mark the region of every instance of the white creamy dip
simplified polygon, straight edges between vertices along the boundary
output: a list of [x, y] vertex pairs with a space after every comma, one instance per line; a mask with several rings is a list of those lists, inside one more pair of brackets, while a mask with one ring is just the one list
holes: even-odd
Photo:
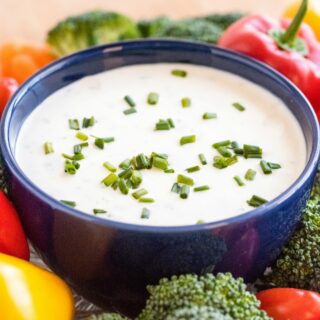
[[[246, 203], [254, 194], [270, 201], [288, 188], [300, 175], [306, 164], [306, 146], [302, 131], [297, 121], [280, 99], [257, 85], [232, 74], [205, 67], [185, 64], [167, 64], [161, 63], [129, 66], [86, 77], [54, 93], [41, 103], [22, 125], [16, 149], [16, 158], [21, 168], [29, 179], [45, 192], [58, 200], [75, 201], [77, 209], [92, 215], [94, 207], [108, 211], [98, 216], [129, 223], [170, 226], [195, 224], [199, 221], [211, 222], [235, 216], [253, 209]], [[155, 168], [141, 171], [143, 181], [139, 188], [145, 188], [149, 193], [144, 196], [153, 198], [155, 203], [140, 203], [131, 196], [132, 189], [127, 196], [100, 182], [110, 173], [102, 164], [107, 161], [116, 166], [125, 159], [133, 157], [142, 153], [150, 156], [151, 152], [168, 153], [169, 167], [174, 169], [175, 173], [169, 174]], [[218, 155], [212, 144], [226, 139], [235, 140], [241, 144], [259, 145], [263, 150], [263, 160], [281, 164], [281, 168], [265, 176], [260, 166], [260, 159], [245, 159], [239, 155], [238, 162], [224, 169], [218, 169], [212, 166], [214, 156]], [[93, 127], [79, 130], [89, 136], [114, 137], [116, 141], [105, 144], [103, 151], [95, 146], [93, 137], [88, 138], [89, 146], [81, 151], [85, 157], [75, 175], [65, 174], [63, 153], [73, 155], [73, 145], [83, 142], [76, 138], [77, 131], [69, 129], [68, 119], [79, 119], [80, 125], [83, 118], [92, 116], [97, 120]], [[192, 186], [187, 199], [181, 199], [178, 194], [170, 191], [179, 173], [194, 179], [194, 187], [208, 185], [210, 190], [195, 193]], [[176, 127], [167, 131], [154, 131], [155, 125], [159, 119], [172, 118]], [[136, 113], [125, 115], [123, 111], [130, 108], [123, 98], [128, 94], [136, 103]], [[151, 106], [147, 102], [147, 96], [151, 91], [159, 94], [159, 104]], [[196, 142], [180, 146], [180, 137], [196, 134]], [[184, 69], [189, 74], [184, 78], [171, 75], [172, 69]], [[254, 181], [245, 180], [244, 175], [249, 168], [257, 172]], [[52, 142], [54, 153], [44, 155], [44, 142]], [[207, 112], [217, 113], [217, 119], [205, 120], [201, 116]], [[183, 108], [180, 102], [183, 97], [191, 98], [191, 107]], [[237, 101], [247, 108], [242, 113], [231, 105]], [[140, 218], [143, 207], [151, 211], [149, 219]], [[202, 166], [197, 156], [204, 153], [208, 164]], [[233, 180], [234, 176], [239, 176], [246, 185], [241, 187]], [[184, 169], [200, 165], [200, 171], [188, 173]]]

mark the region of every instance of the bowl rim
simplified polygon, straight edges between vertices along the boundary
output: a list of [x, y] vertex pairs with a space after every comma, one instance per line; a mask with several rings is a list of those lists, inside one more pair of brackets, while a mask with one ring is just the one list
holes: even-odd
[[[174, 233], [200, 231], [221, 227], [225, 225], [237, 224], [253, 218], [257, 218], [275, 209], [295, 194], [295, 192], [303, 186], [317, 168], [320, 155], [320, 136], [318, 120], [310, 103], [300, 90], [288, 79], [281, 74], [276, 70], [257, 60], [236, 52], [222, 48], [216, 46], [193, 41], [162, 39], [139, 39], [141, 40], [124, 41], [98, 46], [77, 52], [73, 54], [57, 60], [40, 70], [26, 81], [22, 85], [12, 97], [7, 105], [3, 114], [0, 126], [0, 145], [3, 161], [5, 165], [14, 176], [25, 188], [39, 199], [60, 212], [82, 220], [86, 222], [100, 225], [115, 229], [147, 233]], [[243, 64], [257, 72], [261, 72], [268, 76], [277, 77], [279, 81], [289, 89], [304, 102], [306, 108], [305, 113], [311, 126], [312, 136], [312, 146], [309, 159], [304, 169], [297, 179], [283, 192], [275, 198], [264, 205], [235, 216], [211, 222], [207, 222], [202, 224], [169, 226], [164, 226], [136, 224], [113, 220], [89, 214], [63, 204], [42, 190], [31, 181], [23, 172], [18, 165], [11, 150], [9, 140], [9, 130], [12, 114], [21, 97], [24, 96], [33, 85], [49, 75], [53, 72], [82, 59], [90, 59], [95, 56], [107, 52], [123, 51], [140, 48], [146, 50], [155, 49], [161, 45], [173, 48], [176, 47], [181, 49], [181, 47], [203, 50], [210, 54], [223, 56], [224, 58], [234, 60]]]

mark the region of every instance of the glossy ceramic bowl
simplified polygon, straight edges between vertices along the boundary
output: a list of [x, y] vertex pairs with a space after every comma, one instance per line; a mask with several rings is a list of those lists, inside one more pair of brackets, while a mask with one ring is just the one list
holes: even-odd
[[[132, 314], [142, 306], [145, 293], [145, 285], [157, 282], [161, 277], [190, 272], [200, 273], [205, 272], [229, 271], [248, 280], [254, 279], [273, 261], [297, 224], [309, 194], [315, 174], [319, 157], [319, 132], [317, 120], [309, 104], [296, 87], [275, 71], [249, 58], [215, 47], [187, 42], [150, 40], [119, 43], [90, 49], [62, 59], [42, 70], [20, 88], [6, 109], [1, 126], [1, 149], [8, 174], [12, 198], [18, 210], [29, 238], [48, 265], [85, 296], [108, 309], [116, 309], [128, 314]], [[45, 193], [32, 183], [21, 170], [15, 159], [16, 142], [22, 123], [41, 102], [55, 91], [83, 77], [126, 65], [159, 62], [181, 62], [212, 67], [233, 73], [256, 83], [278, 96], [292, 112], [302, 127], [306, 141], [308, 158], [306, 168], [294, 184], [277, 198], [263, 206], [244, 214], [221, 221], [199, 225], [175, 227], [156, 227], [135, 225], [106, 220], [95, 216], [85, 214], [62, 204]]]

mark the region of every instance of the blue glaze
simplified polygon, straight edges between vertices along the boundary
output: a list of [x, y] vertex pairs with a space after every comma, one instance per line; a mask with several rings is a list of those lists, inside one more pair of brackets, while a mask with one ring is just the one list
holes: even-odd
[[[309, 194], [315, 176], [319, 155], [319, 130], [316, 117], [307, 101], [295, 86], [274, 70], [247, 57], [211, 46], [188, 42], [150, 40], [119, 43], [99, 47], [84, 51], [58, 61], [45, 68], [24, 84], [14, 96], [6, 110], [1, 125], [0, 137], [1, 141], [1, 150], [8, 173], [12, 198], [18, 210], [28, 236], [49, 266], [87, 297], [109, 309], [117, 309], [132, 316], [143, 304], [146, 284], [157, 282], [160, 277], [189, 272], [231, 271], [234, 275], [243, 277], [247, 280], [253, 280], [273, 261], [296, 226]], [[269, 203], [248, 213], [221, 221], [201, 225], [174, 227], [162, 227], [142, 226], [110, 221], [94, 216], [88, 215], [62, 204], [38, 189], [21, 171], [14, 158], [17, 137], [22, 124], [32, 111], [48, 96], [57, 90], [85, 76], [127, 65], [158, 62], [182, 62], [212, 67], [239, 75], [262, 86], [282, 99], [295, 116], [303, 129], [307, 146], [308, 160], [305, 170], [294, 184], [286, 191]]]

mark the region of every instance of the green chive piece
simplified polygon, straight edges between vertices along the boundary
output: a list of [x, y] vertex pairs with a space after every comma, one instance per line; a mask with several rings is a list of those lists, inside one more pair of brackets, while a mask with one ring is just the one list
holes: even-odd
[[72, 201], [64, 200], [60, 200], [60, 202], [67, 205], [71, 207], [76, 207], [76, 202]]
[[215, 113], [211, 113], [207, 112], [203, 114], [202, 118], [205, 120], [215, 119], [217, 118], [217, 114]]
[[125, 115], [129, 115], [137, 112], [137, 111], [133, 106], [132, 108], [124, 110], [123, 112]]
[[85, 158], [83, 154], [81, 153], [75, 154], [72, 156], [68, 155], [63, 153], [62, 155], [65, 159], [79, 161], [84, 159]]
[[203, 186], [196, 187], [193, 189], [195, 193], [196, 192], [200, 192], [205, 191], [210, 189], [211, 188], [207, 185], [203, 185]]
[[88, 147], [89, 145], [89, 143], [88, 142], [84, 142], [79, 144], [82, 148], [84, 147]]
[[126, 159], [119, 164], [119, 168], [123, 169], [127, 169], [129, 168], [131, 163], [130, 160], [131, 159]]
[[140, 218], [143, 219], [148, 219], [150, 218], [150, 214], [151, 214], [150, 210], [146, 208], [143, 208], [142, 211]]
[[114, 173], [110, 173], [109, 175], [102, 180], [102, 184], [103, 182], [106, 186], [110, 186], [118, 180], [120, 178]]
[[212, 147], [216, 149], [216, 148], [221, 147], [226, 147], [230, 145], [231, 143], [231, 141], [229, 140], [223, 140], [225, 141], [221, 141], [213, 144]]
[[[244, 150], [241, 148], [234, 148], [233, 150], [235, 154], [239, 155], [243, 155], [244, 154]], [[251, 157], [249, 156], [251, 155], [248, 156], [247, 154], [247, 158]]]
[[231, 148], [234, 149], [239, 149], [240, 148], [240, 144], [236, 141], [232, 141], [231, 144]]
[[73, 130], [80, 130], [79, 121], [76, 119], [69, 119], [69, 128]]
[[189, 195], [190, 189], [188, 185], [183, 185], [180, 190], [180, 198], [185, 199], [187, 199]]
[[207, 163], [207, 161], [204, 155], [204, 153], [203, 155], [202, 153], [198, 155], [200, 161], [202, 165], [206, 165]]
[[169, 169], [164, 170], [165, 173], [171, 174], [175, 172], [175, 170], [171, 168]]
[[142, 176], [140, 172], [136, 170], [134, 170], [130, 178], [130, 182], [132, 183], [133, 188], [137, 188], [141, 184], [143, 180]]
[[245, 175], [245, 179], [249, 181], [253, 181], [256, 175], [256, 171], [255, 171], [252, 169], [248, 169]]
[[234, 176], [233, 178], [240, 187], [245, 185], [245, 184], [239, 176]]
[[246, 159], [249, 158], [261, 158], [263, 153], [262, 148], [259, 147], [259, 146], [244, 144], [243, 147], [243, 154]]
[[216, 150], [224, 157], [228, 158], [232, 157], [232, 153], [225, 147], [223, 146], [219, 146], [221, 147], [217, 147]]
[[158, 168], [162, 170], [166, 170], [168, 167], [168, 161], [165, 159], [158, 157], [153, 157], [152, 160], [152, 166], [156, 168]]
[[181, 104], [183, 108], [186, 108], [191, 106], [191, 102], [190, 98], [186, 97], [185, 97], [181, 99]]
[[70, 160], [74, 160], [73, 157], [75, 156], [71, 156], [64, 153], [62, 153], [62, 156], [66, 159]]
[[127, 195], [129, 193], [129, 189], [124, 179], [120, 178], [119, 183], [119, 188], [122, 194]]
[[196, 135], [189, 135], [191, 136], [187, 136], [181, 137], [180, 141], [180, 145], [183, 145], [196, 142]]
[[172, 75], [179, 77], [183, 77], [183, 78], [187, 76], [187, 71], [180, 69], [173, 69], [171, 72]]
[[118, 180], [114, 182], [111, 186], [114, 190], [117, 190], [119, 182], [118, 181]]
[[77, 174], [76, 173], [77, 169], [75, 164], [71, 162], [68, 160], [65, 161], [65, 166], [64, 170], [66, 174], [67, 173], [71, 175]]
[[74, 154], [80, 154], [82, 151], [82, 147], [79, 143], [78, 145], [75, 145], [73, 149], [74, 149]]
[[281, 165], [277, 163], [267, 162], [268, 166], [273, 170], [276, 169], [280, 169], [281, 167]]
[[177, 183], [179, 183], [187, 185], [192, 186], [194, 185], [194, 181], [193, 179], [183, 175], [179, 174], [177, 177]]
[[197, 166], [190, 167], [185, 170], [189, 173], [195, 172], [200, 170], [200, 166], [196, 165]]
[[147, 103], [150, 105], [155, 105], [157, 104], [159, 99], [159, 95], [158, 94], [154, 92], [150, 92], [148, 95], [147, 99]]
[[137, 200], [142, 203], [152, 203], [156, 201], [152, 198], [142, 197]]
[[44, 145], [44, 151], [46, 155], [54, 152], [53, 146], [51, 142], [46, 142]]
[[150, 167], [150, 160], [147, 156], [143, 154], [140, 154], [133, 158], [133, 164], [134, 166], [137, 170], [146, 169]]
[[89, 137], [87, 137], [89, 136], [85, 134], [79, 131], [79, 132], [76, 133], [76, 137], [80, 140], [85, 141], [87, 141]]
[[107, 211], [103, 209], [93, 209], [93, 213], [96, 214], [102, 214], [107, 213]]
[[142, 188], [143, 189], [140, 189], [132, 193], [132, 196], [136, 199], [138, 199], [147, 194], [148, 194], [148, 191], [146, 189]]
[[241, 112], [245, 111], [246, 108], [241, 104], [237, 102], [236, 102], [231, 105], [237, 109], [237, 110]]
[[156, 124], [155, 126], [155, 130], [170, 130], [171, 128], [170, 123], [168, 121], [160, 119]]
[[89, 118], [83, 118], [82, 124], [82, 128], [86, 128], [94, 126], [95, 122], [96, 122], [94, 117], [92, 116]]
[[78, 171], [79, 167], [80, 169], [80, 165], [77, 161], [73, 160], [72, 163]]
[[181, 186], [177, 183], [174, 183], [171, 189], [171, 192], [178, 193], [180, 193]]
[[118, 176], [119, 178], [128, 179], [132, 176], [133, 172], [133, 169], [131, 168], [127, 169], [126, 169], [118, 174]]
[[271, 174], [272, 172], [272, 170], [268, 164], [265, 160], [261, 160], [260, 163], [261, 168], [264, 174]]
[[226, 168], [234, 164], [238, 161], [237, 156], [233, 156], [229, 158], [226, 158], [222, 156], [215, 156], [213, 165], [215, 168], [222, 169]]
[[126, 184], [129, 189], [133, 189], [133, 185], [131, 181], [132, 180], [126, 180]]
[[113, 172], [113, 173], [117, 171], [117, 170], [118, 169], [109, 162], [107, 161], [103, 163], [103, 166], [108, 170], [111, 172]]
[[267, 200], [256, 195], [253, 195], [250, 200], [247, 201], [247, 204], [250, 206], [254, 207], [258, 207], [268, 202]]
[[128, 95], [127, 94], [124, 98], [124, 99], [130, 107], [135, 107], [136, 105], [136, 104], [132, 98]]
[[95, 146], [96, 146], [100, 149], [104, 149], [104, 140], [101, 138], [96, 138], [94, 142]]
[[167, 159], [166, 160], [168, 159], [168, 154], [160, 153], [152, 152], [151, 154], [151, 158], [155, 157], [159, 157], [163, 159]]
[[172, 119], [170, 118], [168, 118], [167, 121], [170, 127], [171, 128], [175, 128], [175, 125]]

